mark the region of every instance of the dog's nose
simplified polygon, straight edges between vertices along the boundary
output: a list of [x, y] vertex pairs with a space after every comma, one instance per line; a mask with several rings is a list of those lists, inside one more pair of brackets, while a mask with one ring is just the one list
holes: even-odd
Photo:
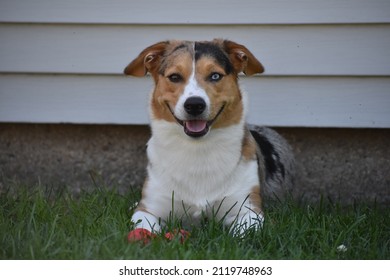
[[203, 113], [206, 107], [206, 103], [203, 98], [199, 97], [191, 97], [187, 99], [184, 104], [184, 108], [187, 113], [193, 116], [197, 116]]

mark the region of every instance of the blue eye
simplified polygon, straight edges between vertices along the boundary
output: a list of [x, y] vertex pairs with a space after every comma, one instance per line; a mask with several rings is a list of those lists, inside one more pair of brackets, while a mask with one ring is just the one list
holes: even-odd
[[209, 76], [209, 80], [212, 82], [216, 82], [222, 79], [223, 77], [223, 75], [218, 73], [213, 73]]

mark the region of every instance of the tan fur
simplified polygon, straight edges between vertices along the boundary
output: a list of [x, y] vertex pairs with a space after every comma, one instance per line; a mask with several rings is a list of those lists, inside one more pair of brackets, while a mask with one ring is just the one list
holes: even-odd
[[[152, 112], [155, 119], [161, 119], [174, 122], [175, 120], [170, 111], [169, 112], [169, 108], [173, 109], [177, 102], [185, 87], [185, 83], [170, 83], [167, 77], [171, 74], [176, 73], [181, 73], [186, 81], [190, 77], [192, 70], [192, 59], [190, 53], [183, 53], [175, 57], [171, 58], [164, 75], [158, 75], [156, 83], [159, 86], [156, 86], [153, 93], [153, 97], [151, 103]], [[167, 104], [169, 107], [168, 109]]]
[[242, 155], [245, 160], [253, 160], [257, 158], [257, 154], [258, 150], [256, 142], [251, 135], [248, 129], [247, 131], [246, 129], [242, 144]]
[[225, 49], [228, 53], [229, 57], [232, 62], [236, 72], [237, 73], [243, 72], [247, 75], [253, 75], [257, 73], [264, 73], [264, 68], [260, 62], [256, 58], [246, 47], [237, 43], [231, 41], [219, 39], [213, 40], [222, 46], [221, 47]]
[[[210, 58], [204, 57], [199, 60], [196, 65], [197, 80], [201, 87], [203, 87], [209, 96], [212, 106], [212, 116], [215, 117], [219, 110], [224, 106], [223, 112], [218, 117], [213, 125], [213, 128], [220, 128], [239, 123], [243, 116], [243, 105], [240, 91], [237, 84], [237, 78], [233, 75], [227, 75], [221, 67], [215, 64], [215, 62]], [[223, 82], [213, 84], [205, 81], [211, 72], [218, 72], [224, 74]]]
[[124, 73], [127, 75], [131, 75], [139, 77], [146, 75], [147, 72], [154, 73], [159, 64], [161, 57], [165, 50], [169, 42], [159, 42], [149, 47], [142, 51], [136, 59], [135, 59], [125, 68]]
[[252, 206], [251, 210], [258, 214], [261, 213], [262, 213], [262, 202], [261, 198], [260, 187], [258, 186], [254, 186], [249, 196], [249, 200], [252, 205]]

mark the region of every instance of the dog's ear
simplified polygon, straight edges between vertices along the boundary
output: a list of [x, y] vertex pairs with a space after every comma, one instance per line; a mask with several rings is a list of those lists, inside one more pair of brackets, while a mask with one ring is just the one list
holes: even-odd
[[264, 68], [262, 65], [250, 51], [244, 46], [231, 41], [225, 40], [224, 45], [225, 50], [228, 54], [231, 61], [236, 72], [237, 73], [243, 72], [247, 75], [252, 75], [258, 73], [264, 73]]
[[149, 72], [153, 74], [155, 73], [159, 65], [161, 56], [162, 56], [169, 42], [160, 42], [146, 48], [123, 70], [126, 75], [130, 75], [140, 77], [145, 76]]

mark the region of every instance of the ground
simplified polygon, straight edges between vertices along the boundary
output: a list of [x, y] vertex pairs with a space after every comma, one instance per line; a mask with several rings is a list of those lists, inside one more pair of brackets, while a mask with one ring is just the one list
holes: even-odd
[[[0, 194], [0, 259], [390, 259], [390, 209], [372, 205], [358, 204], [346, 207], [342, 207], [324, 199], [315, 206], [306, 205], [292, 200], [277, 202], [267, 207], [265, 214], [265, 224], [261, 231], [248, 233], [245, 237], [240, 238], [234, 237], [222, 226], [221, 222], [211, 219], [191, 230], [191, 236], [183, 245], [178, 238], [168, 242], [164, 237], [165, 231], [147, 245], [141, 244], [129, 244], [126, 237], [132, 226], [130, 220], [132, 212], [131, 206], [138, 200], [140, 195], [138, 191], [131, 191], [125, 194], [120, 194], [113, 190], [98, 188], [91, 192], [82, 192], [76, 196], [66, 191], [60, 192], [44, 186], [23, 188], [19, 186], [17, 192], [9, 190]], [[166, 230], [170, 231], [181, 226], [178, 221], [173, 221]]]

